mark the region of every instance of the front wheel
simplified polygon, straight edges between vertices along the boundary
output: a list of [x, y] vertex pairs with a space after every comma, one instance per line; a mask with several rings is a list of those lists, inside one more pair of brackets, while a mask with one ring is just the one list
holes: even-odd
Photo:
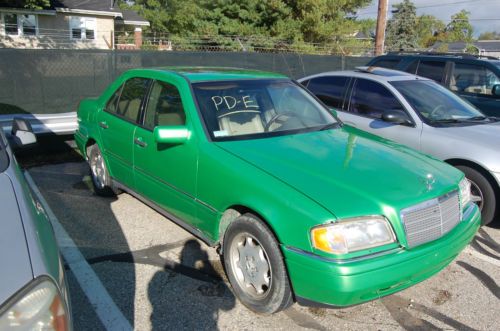
[[88, 161], [90, 168], [93, 187], [96, 194], [102, 196], [113, 196], [114, 192], [112, 188], [111, 179], [108, 171], [106, 167], [105, 161], [99, 148], [97, 144], [93, 144], [89, 149], [88, 157]]
[[492, 222], [495, 216], [497, 207], [497, 201], [494, 188], [493, 187], [487, 178], [486, 178], [478, 171], [472, 168], [465, 166], [457, 166], [457, 168], [463, 172], [469, 181], [471, 185], [471, 193], [472, 201], [477, 204], [481, 211], [482, 224], [486, 225]]
[[225, 268], [234, 293], [239, 300], [247, 307], [257, 313], [270, 314], [286, 309], [294, 302], [284, 261], [277, 242], [272, 233], [260, 219], [250, 214], [246, 214], [237, 218], [229, 227], [224, 235], [223, 250], [223, 256]]

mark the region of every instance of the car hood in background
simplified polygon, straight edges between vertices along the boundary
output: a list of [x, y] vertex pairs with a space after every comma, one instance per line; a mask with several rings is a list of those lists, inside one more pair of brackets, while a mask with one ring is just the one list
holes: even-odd
[[0, 222], [0, 307], [9, 298], [33, 279], [33, 275], [24, 230], [12, 184], [8, 176], [4, 173], [0, 173], [0, 203], [2, 214]]
[[485, 124], [472, 125], [442, 128], [439, 130], [446, 130], [449, 134], [453, 134], [458, 140], [472, 141], [480, 145], [489, 145], [493, 147], [498, 150], [498, 146], [500, 141], [500, 121], [496, 122]]
[[397, 215], [401, 209], [443, 194], [457, 188], [457, 184], [463, 175], [452, 167], [444, 163], [431, 158], [405, 147], [376, 137], [358, 130], [345, 128], [267, 138], [217, 143], [218, 146], [261, 169], [309, 197], [340, 218], [374, 214]]
[[490, 171], [496, 172], [500, 172], [500, 149], [498, 148], [500, 141], [500, 121], [495, 123], [472, 125], [462, 126], [440, 127], [438, 128], [425, 126], [422, 135], [422, 148], [423, 152], [433, 155], [440, 159], [446, 160], [455, 158], [468, 160], [481, 165]]

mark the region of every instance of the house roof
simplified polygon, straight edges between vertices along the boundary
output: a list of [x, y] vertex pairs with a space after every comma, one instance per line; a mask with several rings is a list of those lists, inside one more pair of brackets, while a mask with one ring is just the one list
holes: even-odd
[[436, 50], [442, 45], [448, 45], [448, 51], [453, 52], [462, 52], [467, 46], [467, 45], [471, 44], [477, 47], [482, 50], [489, 52], [496, 51], [500, 51], [500, 40], [480, 40], [471, 43], [459, 42], [452, 42], [448, 43], [440, 42], [436, 42], [432, 47], [431, 45], [431, 50]]
[[61, 8], [76, 9], [93, 11], [97, 11], [112, 12], [121, 13], [121, 11], [114, 0], [51, 0], [51, 6], [55, 8]]
[[134, 25], [132, 24], [139, 25], [149, 25], [149, 21], [140, 16], [137, 12], [129, 10], [122, 10], [122, 17], [124, 24], [129, 24]]
[[0, 3], [0, 8], [5, 8], [9, 10], [27, 12], [38, 14], [47, 14], [52, 13], [53, 16], [57, 12], [103, 16], [110, 16], [115, 18], [120, 22], [126, 25], [149, 26], [149, 21], [140, 16], [137, 12], [129, 10], [122, 10], [117, 4], [117, 0], [50, 0], [50, 7], [43, 10], [27, 10], [23, 7], [19, 6], [13, 8], [15, 5], [15, 1], [8, 4]]

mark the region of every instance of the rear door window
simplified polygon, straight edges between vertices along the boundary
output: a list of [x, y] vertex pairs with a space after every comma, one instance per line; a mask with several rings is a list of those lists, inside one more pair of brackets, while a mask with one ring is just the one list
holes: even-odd
[[404, 111], [402, 106], [393, 94], [384, 86], [380, 83], [364, 79], [357, 79], [353, 88], [349, 110], [351, 113], [380, 120], [384, 111], [389, 110]]
[[149, 86], [150, 80], [143, 78], [131, 78], [125, 82], [119, 99], [116, 108], [116, 114], [128, 120], [134, 122], [138, 122], [139, 118], [142, 101], [146, 93]]
[[324, 76], [311, 79], [306, 87], [312, 92], [324, 103], [329, 107], [335, 108], [340, 110], [344, 110], [344, 96], [346, 92], [347, 84], [349, 80], [349, 77], [337, 76]]
[[445, 72], [445, 68], [446, 62], [444, 61], [440, 61], [424, 60], [419, 63], [417, 71], [417, 75], [425, 77], [431, 79], [440, 83], [443, 81], [443, 77]]

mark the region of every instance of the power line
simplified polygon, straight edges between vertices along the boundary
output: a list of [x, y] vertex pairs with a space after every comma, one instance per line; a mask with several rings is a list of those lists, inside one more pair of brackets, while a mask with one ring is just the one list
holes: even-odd
[[[414, 8], [419, 9], [437, 7], [447, 6], [459, 4], [472, 3], [476, 2], [495, 1], [499, 1], [497, 0], [461, 0], [463, 1], [448, 2], [450, 3], [433, 4], [429, 5], [417, 6]], [[358, 15], [377, 14], [377, 11], [370, 11], [366, 12], [360, 12], [356, 14]], [[396, 3], [398, 4], [402, 3], [400, 2], [401, 3]]]

